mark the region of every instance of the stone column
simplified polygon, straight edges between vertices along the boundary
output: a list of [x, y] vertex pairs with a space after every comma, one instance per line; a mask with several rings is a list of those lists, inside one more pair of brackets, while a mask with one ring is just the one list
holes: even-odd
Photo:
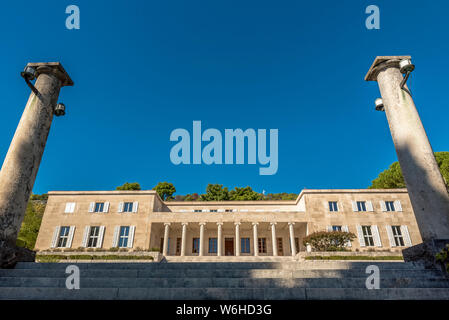
[[188, 223], [184, 222], [182, 224], [182, 230], [181, 247], [181, 256], [185, 256], [186, 252], [186, 239], [187, 227]]
[[271, 226], [272, 240], [273, 256], [278, 256], [277, 243], [276, 235], [276, 231], [275, 226], [276, 226], [276, 222], [271, 222], [270, 224]]
[[258, 256], [258, 232], [257, 225], [258, 227], [258, 222], [254, 223], [252, 223], [253, 227], [253, 235], [254, 241], [253, 239], [254, 249], [254, 256]]
[[169, 237], [170, 223], [164, 223], [165, 228], [164, 233], [163, 250], [162, 252], [163, 256], [167, 256], [168, 254], [169, 246], [168, 248], [169, 242]]
[[199, 248], [199, 256], [203, 256], [204, 254], [204, 229], [205, 223], [200, 223], [200, 231]]
[[424, 242], [432, 242], [432, 246], [435, 239], [445, 239], [449, 242], [449, 197], [444, 180], [440, 172], [431, 146], [413, 100], [409, 93], [406, 84], [402, 90], [399, 83], [404, 79], [399, 67], [399, 62], [404, 59], [411, 59], [411, 56], [378, 56], [365, 77], [366, 81], [377, 81], [382, 98], [387, 119], [401, 168], [422, 238]]
[[217, 256], [221, 256], [222, 254], [222, 227], [223, 223], [222, 222], [218, 222], [217, 225], [218, 228], [217, 233]]
[[236, 222], [235, 225], [235, 242], [236, 240], [235, 247], [235, 254], [236, 256], [240, 256], [241, 247], [240, 236], [240, 231], [239, 226], [240, 228], [240, 222]]
[[288, 223], [289, 227], [290, 240], [291, 248], [291, 252], [292, 256], [295, 256], [297, 251], [295, 243], [294, 226], [295, 223], [294, 222], [290, 222]]
[[[14, 265], [18, 254], [15, 244], [20, 227], [23, 220], [26, 208], [35, 180], [44, 150], [52, 121], [61, 86], [73, 86], [72, 81], [60, 63], [30, 63], [26, 66], [35, 68], [37, 79], [34, 86], [36, 93], [31, 92], [28, 100], [4, 161], [0, 174], [0, 267], [5, 267], [11, 264]], [[59, 170], [64, 170], [63, 165], [62, 168], [54, 168], [55, 172]]]

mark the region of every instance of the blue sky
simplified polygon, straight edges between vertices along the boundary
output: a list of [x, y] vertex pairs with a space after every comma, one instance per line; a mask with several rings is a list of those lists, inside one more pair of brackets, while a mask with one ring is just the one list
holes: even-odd
[[[60, 98], [67, 106], [67, 116], [54, 119], [34, 189], [35, 194], [53, 190], [111, 190], [127, 181], [140, 183], [144, 189], [150, 189], [159, 181], [173, 182], [179, 194], [204, 192], [208, 183], [220, 183], [229, 187], [250, 185], [257, 191], [298, 193], [304, 188], [366, 188], [378, 174], [397, 159], [384, 113], [374, 111], [374, 100], [380, 95], [376, 82], [364, 82], [364, 77], [375, 56], [411, 54], [416, 67], [409, 84], [434, 151], [449, 151], [448, 104], [445, 98], [448, 91], [449, 49], [447, 16], [449, 5], [447, 1], [194, 1], [18, 1], [1, 3], [0, 15], [2, 76], [0, 80], [2, 113], [0, 119], [0, 157], [3, 161], [30, 92], [19, 73], [28, 62], [61, 61], [76, 85], [62, 88]], [[259, 165], [173, 165], [168, 154], [174, 143], [169, 141], [170, 132], [178, 127], [191, 131], [194, 119], [202, 121], [203, 128], [215, 128], [223, 132], [227, 128], [279, 129], [279, 168], [276, 175], [259, 176]], [[79, 5], [81, 13], [81, 30], [65, 29], [65, 7], [71, 4]], [[381, 30], [367, 30], [365, 8], [371, 4], [379, 5]]]

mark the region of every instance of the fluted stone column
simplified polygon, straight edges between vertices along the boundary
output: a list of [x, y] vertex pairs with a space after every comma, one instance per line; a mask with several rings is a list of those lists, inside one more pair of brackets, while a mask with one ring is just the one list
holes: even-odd
[[169, 255], [168, 254], [169, 246], [168, 248], [169, 243], [169, 239], [170, 223], [164, 223], [165, 228], [164, 233], [163, 251], [162, 254], [165, 256]]
[[252, 223], [253, 227], [253, 235], [254, 241], [253, 239], [254, 249], [254, 256], [258, 256], [258, 228], [257, 230], [258, 223], [256, 222], [257, 223]]
[[235, 246], [235, 254], [236, 256], [240, 256], [241, 247], [240, 236], [240, 222], [236, 222], [235, 225], [235, 237], [236, 241]]
[[[23, 113], [0, 171], [0, 267], [4, 267], [15, 263], [17, 254], [15, 244], [17, 237], [34, 184], [46, 143], [52, 121], [61, 86], [73, 86], [72, 81], [60, 63], [30, 63], [27, 65], [36, 68], [37, 79], [34, 85], [37, 93], [31, 92]], [[64, 169], [57, 167], [55, 171]]]
[[199, 256], [203, 256], [204, 254], [204, 233], [205, 223], [200, 223], [200, 233], [199, 252]]
[[271, 222], [270, 224], [271, 226], [272, 240], [273, 256], [278, 256], [277, 244], [276, 237], [276, 222]]
[[291, 252], [292, 256], [295, 256], [297, 252], [297, 251], [295, 243], [294, 225], [296, 223], [290, 222], [288, 223], [289, 227], [290, 240], [291, 248]]
[[182, 223], [182, 229], [181, 246], [181, 256], [185, 256], [186, 252], [186, 239], [187, 227], [188, 223]]
[[217, 256], [221, 256], [222, 254], [222, 227], [223, 223], [222, 222], [218, 222], [217, 225], [218, 230], [217, 231]]
[[[422, 238], [426, 245], [434, 246], [435, 240], [449, 242], [449, 195], [429, 141], [411, 95], [408, 92], [407, 84], [402, 90], [399, 83], [404, 79], [399, 67], [399, 62], [404, 59], [411, 59], [411, 56], [378, 56], [365, 77], [366, 81], [377, 81], [382, 98], [386, 115], [398, 158]], [[404, 258], [408, 258], [404, 251]], [[417, 256], [423, 255], [421, 251]], [[435, 255], [430, 252], [431, 257]]]

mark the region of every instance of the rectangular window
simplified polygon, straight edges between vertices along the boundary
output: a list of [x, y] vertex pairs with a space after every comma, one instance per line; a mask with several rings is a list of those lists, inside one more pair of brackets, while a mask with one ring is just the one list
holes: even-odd
[[217, 253], [217, 238], [209, 238], [209, 251], [207, 252], [212, 253]]
[[75, 208], [75, 202], [68, 202], [70, 203], [66, 203], [65, 210], [64, 212], [67, 213], [73, 213]]
[[177, 238], [176, 243], [176, 255], [180, 255], [181, 253], [181, 238]]
[[299, 238], [297, 237], [294, 238], [295, 244], [296, 252], [299, 252], [300, 248], [299, 243]]
[[338, 205], [336, 201], [331, 201], [327, 202], [329, 203], [329, 211], [333, 212], [337, 212], [338, 210]]
[[218, 212], [218, 210], [216, 209], [213, 209], [209, 210], [209, 212]]
[[59, 236], [58, 240], [57, 247], [66, 247], [68, 239], [70, 228], [69, 226], [62, 226], [60, 229]]
[[95, 203], [94, 212], [103, 212], [104, 210], [104, 202], [97, 202]]
[[394, 201], [385, 201], [386, 211], [395, 211]]
[[92, 226], [94, 227], [90, 227], [90, 231], [88, 241], [87, 247], [91, 248], [95, 248], [97, 245], [98, 240], [99, 236], [100, 227], [98, 226]]
[[193, 238], [192, 254], [193, 253], [199, 253], [199, 242], [200, 244], [199, 240], [201, 239], [197, 238]]
[[195, 209], [194, 212], [202, 212], [202, 210], [200, 209]]
[[250, 253], [250, 238], [241, 238], [241, 253]]
[[366, 208], [366, 202], [364, 201], [357, 201], [357, 210], [360, 211], [367, 211]]
[[332, 231], [337, 231], [341, 232], [342, 230], [342, 226], [338, 226], [334, 225], [333, 227], [332, 225]]
[[128, 226], [121, 226], [120, 229], [118, 247], [121, 248], [126, 248], [128, 244], [129, 232], [130, 227]]
[[374, 246], [374, 241], [371, 229], [371, 226], [362, 226], [363, 237], [364, 237], [366, 247], [367, 246]]
[[403, 237], [400, 226], [392, 226], [392, 231], [396, 247], [397, 246], [404, 246], [404, 242]]
[[234, 210], [230, 209], [225, 209], [225, 212], [232, 212]]
[[258, 247], [259, 253], [265, 253], [267, 252], [266, 245], [266, 238], [258, 238]]
[[132, 212], [133, 210], [133, 202], [124, 202], [123, 208], [123, 212]]

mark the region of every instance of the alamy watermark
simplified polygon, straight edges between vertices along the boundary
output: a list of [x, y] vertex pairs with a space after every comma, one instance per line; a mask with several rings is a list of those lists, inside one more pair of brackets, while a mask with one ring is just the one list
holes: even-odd
[[[170, 141], [178, 142], [171, 148], [170, 155], [171, 162], [176, 165], [183, 164], [187, 165], [204, 163], [208, 165], [215, 164], [220, 165], [224, 163], [225, 165], [234, 164], [234, 144], [235, 146], [235, 164], [245, 164], [245, 139], [247, 148], [247, 164], [256, 164], [257, 162], [264, 167], [259, 168], [259, 175], [275, 175], [278, 169], [278, 129], [269, 129], [269, 155], [267, 148], [267, 129], [257, 129], [257, 134], [255, 129], [249, 128], [244, 131], [241, 129], [224, 129], [224, 147], [222, 134], [218, 129], [210, 128], [202, 132], [201, 121], [193, 121], [192, 136], [188, 130], [180, 128], [173, 130], [170, 135]], [[202, 142], [208, 142], [203, 149]]]
[[66, 267], [65, 273], [70, 275], [66, 278], [66, 280], [65, 284], [67, 289], [72, 290], [79, 290], [80, 288], [80, 271], [78, 266], [74, 265], [70, 265]]
[[375, 29], [380, 29], [380, 10], [378, 6], [374, 5], [370, 5], [366, 7], [365, 13], [370, 15], [365, 19], [365, 24], [366, 28], [370, 30]]
[[70, 15], [66, 18], [65, 24], [66, 28], [70, 30], [75, 29], [80, 29], [80, 10], [78, 6], [76, 5], [70, 5], [66, 7], [65, 13]]
[[366, 267], [365, 273], [370, 274], [367, 278], [365, 282], [365, 284], [366, 288], [370, 290], [375, 289], [380, 289], [380, 271], [378, 266], [374, 265], [370, 265]]

